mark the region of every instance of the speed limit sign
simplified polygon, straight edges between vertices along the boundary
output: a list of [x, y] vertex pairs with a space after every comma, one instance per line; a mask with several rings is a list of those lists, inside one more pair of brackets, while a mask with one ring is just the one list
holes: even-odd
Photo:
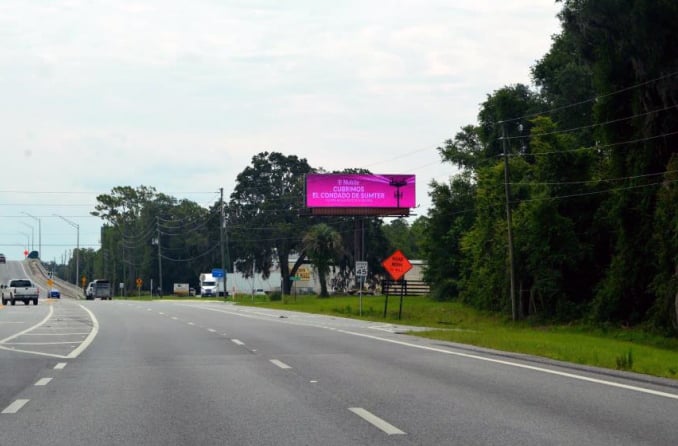
[[366, 261], [356, 261], [356, 277], [367, 277], [368, 267], [368, 262]]

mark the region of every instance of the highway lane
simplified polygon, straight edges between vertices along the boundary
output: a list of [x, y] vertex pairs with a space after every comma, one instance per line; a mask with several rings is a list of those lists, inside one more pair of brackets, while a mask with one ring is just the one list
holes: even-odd
[[[93, 343], [76, 358], [36, 364], [35, 383], [16, 388], [8, 407], [16, 401], [26, 401], [15, 413], [0, 414], [0, 444], [241, 444], [245, 445], [476, 444], [615, 444], [673, 444], [678, 431], [673, 415], [678, 407], [678, 387], [676, 383], [621, 373], [612, 373], [478, 350], [391, 333], [398, 328], [380, 324], [211, 303], [95, 301], [83, 304], [98, 319], [99, 331]], [[21, 353], [4, 352], [17, 361]], [[60, 363], [66, 363], [60, 370], [52, 369]]]
[[[28, 278], [32, 279], [39, 289], [41, 298], [46, 298], [48, 292], [50, 287], [46, 273], [42, 268], [38, 261], [30, 260], [24, 261], [9, 261], [5, 264], [0, 264], [0, 283], [6, 284], [9, 279], [18, 278]], [[67, 297], [79, 299], [84, 297], [82, 289], [59, 278], [54, 278], [52, 286], [60, 290], [63, 297]]]

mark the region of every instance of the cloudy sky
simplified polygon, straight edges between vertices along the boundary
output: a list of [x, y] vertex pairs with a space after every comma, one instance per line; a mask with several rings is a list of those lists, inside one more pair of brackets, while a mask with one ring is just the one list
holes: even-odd
[[455, 172], [450, 165], [442, 165], [436, 148], [467, 124], [476, 122], [479, 105], [494, 90], [516, 82], [530, 83], [529, 69], [549, 48], [552, 35], [558, 32], [558, 5], [550, 0], [138, 0], [1, 0], [0, 5], [0, 103], [2, 184], [0, 188], [0, 250], [13, 260], [19, 260], [26, 245], [42, 246], [43, 259], [61, 261], [75, 245], [78, 224], [81, 247], [98, 248], [100, 220], [90, 216], [98, 194], [109, 193], [114, 186], [154, 186], [159, 192], [209, 205], [217, 199], [220, 186], [228, 199], [238, 175], [260, 151], [276, 151], [306, 158], [311, 166], [332, 170], [362, 166], [376, 173], [409, 173], [417, 175], [417, 215], [425, 215], [430, 203], [427, 184], [433, 179], [444, 181]]

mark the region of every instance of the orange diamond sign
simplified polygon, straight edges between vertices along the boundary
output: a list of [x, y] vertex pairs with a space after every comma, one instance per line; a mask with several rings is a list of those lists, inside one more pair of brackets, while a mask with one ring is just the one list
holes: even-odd
[[396, 250], [394, 253], [382, 262], [382, 266], [387, 270], [393, 280], [398, 280], [402, 278], [412, 267], [412, 265], [402, 252], [400, 250]]

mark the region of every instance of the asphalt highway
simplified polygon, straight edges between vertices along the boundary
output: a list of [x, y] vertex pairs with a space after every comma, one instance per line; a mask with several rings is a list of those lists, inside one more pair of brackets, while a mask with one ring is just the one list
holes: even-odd
[[403, 334], [400, 326], [196, 301], [81, 301], [72, 299], [42, 300], [39, 305], [0, 308], [0, 445], [552, 445], [674, 445], [677, 437], [678, 383], [632, 374], [599, 370], [417, 338]]

